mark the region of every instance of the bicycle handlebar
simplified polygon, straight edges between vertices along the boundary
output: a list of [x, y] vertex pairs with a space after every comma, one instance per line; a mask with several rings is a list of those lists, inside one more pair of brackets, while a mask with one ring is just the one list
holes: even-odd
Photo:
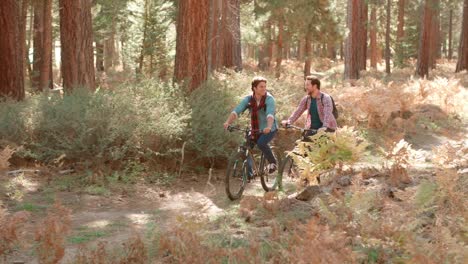
[[302, 131], [300, 132], [311, 131], [316, 132], [319, 130], [317, 129], [307, 129], [300, 127], [289, 124], [287, 124], [287, 125], [283, 127], [286, 129], [292, 129], [290, 128], [294, 129]]
[[236, 131], [234, 130], [238, 131], [247, 132], [260, 133], [261, 135], [262, 131], [263, 130], [257, 129], [255, 130], [247, 128], [243, 129], [237, 126], [233, 126], [229, 125], [227, 128], [228, 131], [231, 132]]

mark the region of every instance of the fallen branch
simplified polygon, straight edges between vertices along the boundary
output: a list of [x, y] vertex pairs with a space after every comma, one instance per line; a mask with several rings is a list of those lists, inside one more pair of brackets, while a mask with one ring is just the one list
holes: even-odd
[[7, 175], [11, 175], [16, 176], [18, 174], [30, 172], [31, 173], [38, 174], [42, 172], [40, 170], [26, 169], [18, 169], [20, 170], [9, 171], [8, 170]]
[[181, 158], [179, 171], [178, 176], [178, 178], [180, 178], [182, 171], [184, 159], [184, 153], [185, 155], [184, 151], [186, 143], [187, 142], [184, 142], [181, 150], [182, 155]]

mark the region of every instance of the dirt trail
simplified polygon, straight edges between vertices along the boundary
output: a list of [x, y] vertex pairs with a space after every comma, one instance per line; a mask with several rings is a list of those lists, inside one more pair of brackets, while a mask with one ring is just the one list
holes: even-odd
[[[93, 246], [102, 241], [114, 246], [119, 246], [136, 233], [147, 239], [151, 239], [154, 234], [166, 231], [183, 219], [193, 217], [210, 221], [222, 218], [242, 218], [239, 214], [239, 202], [233, 202], [228, 200], [224, 192], [224, 184], [222, 180], [225, 171], [217, 171], [213, 173], [215, 180], [207, 184], [207, 176], [184, 175], [168, 188], [150, 184], [136, 184], [132, 192], [117, 192], [106, 195], [91, 195], [79, 190], [63, 191], [52, 193], [47, 192], [47, 182], [38, 175], [24, 175], [15, 184], [21, 188], [23, 195], [20, 202], [12, 202], [13, 194], [7, 192], [13, 177], [3, 174], [0, 178], [5, 193], [2, 197], [3, 204], [10, 211], [22, 210], [20, 204], [34, 215], [27, 224], [28, 235], [32, 240], [33, 234], [33, 226], [39, 222], [45, 215], [46, 208], [50, 206], [52, 198], [57, 198], [66, 206], [72, 209], [72, 230], [68, 237], [65, 257], [61, 263], [69, 263], [82, 245]], [[432, 157], [431, 148], [449, 141], [447, 138], [418, 138], [415, 142], [417, 146], [410, 174], [417, 183], [419, 178], [430, 177], [433, 170], [431, 161]], [[31, 241], [24, 252], [17, 252], [8, 259], [22, 263], [37, 263], [34, 256]], [[244, 195], [261, 196], [264, 192], [258, 180], [248, 185]], [[408, 192], [415, 191], [409, 187]], [[371, 183], [368, 188], [373, 188]], [[405, 196], [403, 192], [398, 194]]]

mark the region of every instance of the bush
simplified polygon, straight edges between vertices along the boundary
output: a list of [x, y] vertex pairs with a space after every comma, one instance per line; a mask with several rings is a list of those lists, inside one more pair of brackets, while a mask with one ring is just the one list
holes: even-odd
[[[29, 117], [28, 106], [28, 102], [5, 101], [7, 102], [0, 102], [0, 138], [10, 143], [15, 143], [21, 146], [28, 137], [28, 121]], [[2, 142], [0, 142], [0, 147], [2, 146]]]
[[320, 132], [310, 138], [312, 142], [299, 142], [295, 149], [288, 154], [292, 157], [302, 172], [302, 178], [307, 178], [310, 182], [314, 182], [319, 173], [333, 168], [337, 165], [341, 166], [346, 165], [350, 165], [360, 160], [364, 153], [368, 145], [363, 139], [361, 139], [353, 129], [348, 127], [340, 128], [335, 134], [329, 134], [324, 132]]
[[113, 91], [106, 91], [100, 90], [93, 92], [83, 89], [77, 89], [62, 97], [56, 94], [50, 95], [45, 94], [34, 96], [24, 102], [14, 104], [9, 102], [0, 104], [0, 120], [5, 120], [0, 125], [2, 129], [0, 133], [2, 137], [17, 144], [24, 144], [25, 148], [17, 152], [20, 156], [34, 159], [41, 162], [50, 163], [59, 158], [76, 162], [86, 162], [94, 165], [114, 161], [119, 161], [143, 156], [162, 155], [173, 152], [177, 149], [178, 141], [186, 137], [190, 111], [182, 92], [178, 92], [178, 87], [152, 80], [145, 81], [128, 86], [123, 86]]
[[[193, 150], [200, 154], [199, 157], [212, 159], [218, 157], [228, 157], [232, 152], [234, 144], [239, 142], [241, 136], [237, 133], [229, 133], [224, 131], [223, 124], [231, 111], [240, 99], [241, 91], [233, 89], [232, 83], [210, 80], [201, 87], [196, 90], [190, 95], [189, 99], [192, 108], [191, 133], [192, 131], [190, 143]], [[244, 122], [238, 121], [239, 125]]]
[[99, 91], [95, 93], [82, 89], [78, 89], [62, 98], [56, 94], [50, 97], [41, 95], [37, 109], [37, 115], [33, 120], [33, 136], [28, 155], [40, 161], [49, 162], [62, 155], [69, 160], [88, 160], [105, 161], [120, 158], [118, 152], [124, 150], [129, 141], [133, 140], [134, 131], [137, 125], [132, 108], [128, 101], [116, 101], [111, 94]]

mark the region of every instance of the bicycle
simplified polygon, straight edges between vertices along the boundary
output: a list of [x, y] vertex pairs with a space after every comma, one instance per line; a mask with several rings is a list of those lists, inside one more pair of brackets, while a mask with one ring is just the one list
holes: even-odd
[[[301, 174], [301, 172], [298, 166], [294, 163], [294, 159], [289, 155], [287, 155], [283, 162], [282, 162], [278, 172], [277, 180], [280, 184], [279, 185], [279, 190], [282, 190], [283, 188], [282, 184], [284, 176], [286, 176], [292, 178], [299, 178]], [[311, 135], [315, 135], [318, 131], [317, 129], [306, 129], [296, 126], [288, 124], [285, 128], [286, 129], [293, 129], [301, 131], [301, 137], [303, 141], [307, 141], [308, 140], [304, 135], [305, 132], [312, 132]]]
[[[230, 132], [239, 131], [244, 133], [244, 142], [240, 145], [235, 153], [231, 155], [228, 164], [225, 181], [225, 187], [227, 196], [231, 200], [239, 199], [242, 195], [246, 185], [251, 180], [260, 177], [262, 187], [267, 192], [276, 189], [277, 185], [277, 176], [272, 177], [268, 172], [266, 161], [263, 153], [261, 151], [260, 159], [258, 162], [258, 155], [255, 155], [254, 148], [256, 144], [251, 138], [251, 133], [261, 132], [262, 131], [252, 130], [248, 128], [243, 129], [233, 126], [228, 126], [227, 130]], [[252, 164], [251, 165], [253, 174], [249, 178], [248, 163], [250, 158]], [[279, 156], [274, 154], [278, 160]]]

